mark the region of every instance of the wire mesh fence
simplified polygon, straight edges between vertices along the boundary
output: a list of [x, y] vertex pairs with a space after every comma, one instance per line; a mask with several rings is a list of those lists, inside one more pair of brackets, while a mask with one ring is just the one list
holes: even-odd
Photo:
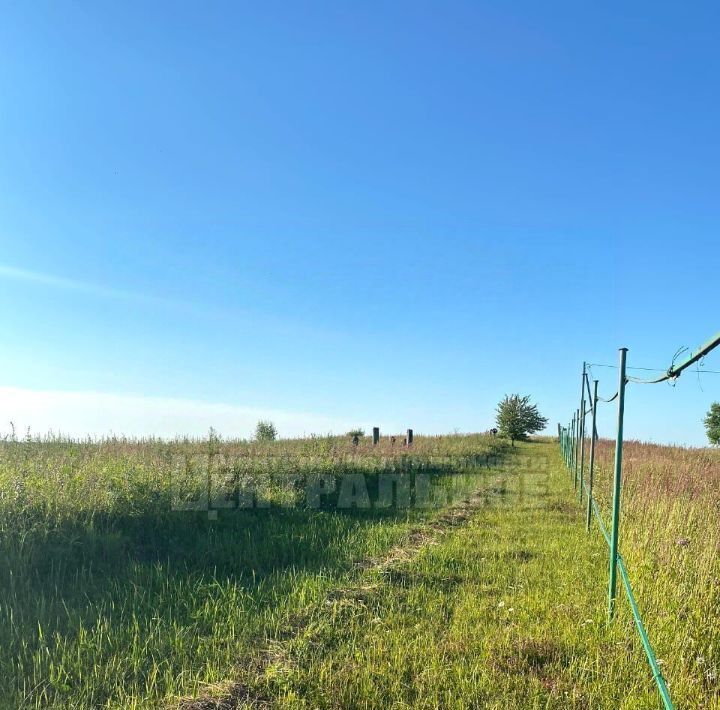
[[[618, 380], [617, 390], [611, 397], [601, 398], [598, 394], [598, 379], [594, 380], [591, 392], [587, 363], [583, 363], [579, 406], [566, 426], [558, 425], [558, 436], [562, 455], [580, 502], [585, 502], [585, 523], [589, 533], [593, 516], [609, 548], [608, 599], [608, 619], [611, 623], [616, 613], [618, 578], [623, 586], [637, 630], [664, 707], [671, 710], [674, 706], [668, 688], [649, 638], [630, 580], [629, 573], [619, 549], [620, 517], [623, 475], [623, 459], [625, 392], [627, 384], [654, 384], [675, 379], [720, 344], [720, 332], [696, 350], [678, 361], [682, 351], [677, 352], [670, 367], [657, 377], [643, 378], [627, 375], [627, 348], [619, 349]], [[596, 445], [598, 440], [596, 423], [598, 403], [617, 402], [617, 418], [612, 485], [610, 529], [606, 525], [599, 507], [595, 490]], [[587, 427], [588, 415], [590, 419], [589, 437]]]

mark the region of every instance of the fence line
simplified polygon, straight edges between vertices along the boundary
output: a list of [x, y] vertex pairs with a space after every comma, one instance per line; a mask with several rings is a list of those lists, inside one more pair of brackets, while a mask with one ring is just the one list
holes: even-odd
[[[619, 348], [619, 373], [618, 388], [614, 395], [606, 399], [598, 397], [598, 380], [594, 379], [593, 394], [590, 393], [587, 363], [583, 363], [581, 384], [580, 407], [575, 411], [569, 424], [565, 427], [558, 425], [558, 436], [562, 455], [582, 504], [583, 492], [587, 494], [586, 529], [589, 533], [593, 514], [609, 549], [608, 618], [611, 623], [615, 615], [618, 571], [654, 679], [666, 710], [674, 710], [674, 706], [644, 625], [632, 588], [628, 572], [618, 548], [619, 544], [620, 504], [622, 489], [622, 465], [625, 392], [627, 383], [640, 384], [653, 384], [676, 379], [686, 369], [701, 359], [720, 344], [720, 332], [687, 356], [676, 365], [675, 361], [683, 351], [677, 351], [670, 367], [662, 376], [654, 379], [641, 379], [627, 375], [627, 369], [647, 369], [627, 367], [627, 348]], [[593, 496], [595, 449], [597, 439], [596, 420], [598, 402], [608, 403], [617, 400], [617, 422], [613, 477], [612, 514], [610, 532], [606, 527], [599, 508]], [[588, 414], [592, 414], [588, 476], [586, 482], [584, 477], [585, 455], [585, 421]], [[589, 409], [584, 408], [587, 401], [590, 405]]]

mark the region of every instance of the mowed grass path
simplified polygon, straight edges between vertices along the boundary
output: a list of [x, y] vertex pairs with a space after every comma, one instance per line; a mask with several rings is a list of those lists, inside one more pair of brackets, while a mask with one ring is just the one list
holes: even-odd
[[259, 645], [257, 653], [241, 662], [227, 703], [290, 708], [653, 708], [661, 705], [623, 599], [617, 621], [610, 630], [606, 624], [607, 549], [596, 530], [586, 535], [583, 516], [554, 443], [537, 442], [520, 445], [503, 470], [477, 483], [484, 493], [469, 519], [445, 530], [430, 531], [426, 543], [409, 558], [366, 570], [352, 586], [334, 591], [321, 604], [306, 608], [282, 634]]

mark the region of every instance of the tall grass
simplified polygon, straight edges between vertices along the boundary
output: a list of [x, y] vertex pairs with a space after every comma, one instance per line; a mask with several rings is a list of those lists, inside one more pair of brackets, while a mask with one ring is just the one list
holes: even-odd
[[[620, 603], [616, 625], [605, 627], [607, 552], [597, 534], [586, 537], [581, 508], [574, 503], [555, 443], [524, 444], [510, 454], [497, 439], [479, 436], [417, 437], [413, 449], [334, 437], [253, 444], [210, 437], [205, 440], [162, 441], [33, 439], [0, 441], [0, 708], [152, 708], [205, 694], [220, 697], [239, 679], [256, 695], [286, 707], [383, 707], [391, 703], [406, 707], [651, 708], [657, 697], [626, 604]], [[678, 707], [720, 707], [719, 564], [720, 452], [626, 443], [620, 544], [651, 639]], [[380, 507], [337, 509], [337, 490], [319, 508], [311, 506], [296, 477], [362, 475], [374, 501], [382, 473], [429, 474], [438, 486], [465, 494], [485, 486], [496, 502], [406, 560], [377, 572], [357, 562], [381, 557], [422, 525], [432, 533], [442, 512], [435, 508]], [[177, 481], [190, 500], [206, 487], [206, 477], [189, 467], [178, 473], [177, 460], [213, 454], [232, 492], [249, 480], [263, 482], [256, 491], [263, 506], [240, 510], [177, 510]], [[599, 442], [595, 492], [607, 519], [613, 445]], [[260, 669], [242, 663], [258, 656], [258, 644], [271, 644], [272, 652]], [[511, 464], [498, 470], [502, 456]]]
[[[704, 707], [720, 701], [720, 626], [717, 613], [720, 605], [720, 454], [718, 450], [663, 446], [635, 441], [624, 443], [620, 551], [626, 561], [651, 639], [662, 662], [663, 671], [674, 697], [681, 698], [686, 707]], [[614, 442], [600, 440], [597, 449], [596, 494], [608, 522]]]
[[[346, 439], [318, 438], [257, 444], [211, 437], [203, 441], [134, 441], [122, 439], [75, 441], [53, 438], [0, 441], [0, 707], [153, 707], [175, 696], [196, 694], [207, 685], [228, 679], [238, 658], [260, 638], [276, 635], [297, 608], [322, 600], [329, 589], [353, 573], [354, 561], [381, 553], [403, 536], [415, 521], [431, 517], [436, 511], [412, 508], [362, 509], [308, 508], [294, 476], [361, 474], [371, 485], [380, 473], [421, 469], [442, 484], [462, 462], [466, 471], [479, 469], [502, 448], [499, 442], [480, 436], [417, 437], [411, 450], [385, 443], [375, 448], [365, 439], [356, 448]], [[235, 486], [241, 480], [277, 476], [259, 490], [262, 508], [220, 511], [215, 520], [204, 510], [176, 510], [177, 460], [208, 454], [221, 461]], [[182, 479], [184, 493], [206, 486], [204, 475]]]

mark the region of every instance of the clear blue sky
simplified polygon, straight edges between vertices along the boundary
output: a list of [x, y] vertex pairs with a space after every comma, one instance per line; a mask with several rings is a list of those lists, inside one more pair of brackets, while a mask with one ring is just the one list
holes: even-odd
[[[619, 345], [628, 346], [630, 364], [666, 368], [678, 346], [694, 347], [718, 329], [720, 57], [717, 3], [323, 3], [3, 2], [0, 29], [0, 387], [15, 389], [0, 413], [4, 422], [24, 405], [34, 427], [73, 428], [65, 421], [32, 416], [25, 389], [176, 399], [276, 411], [320, 421], [438, 432], [490, 427], [495, 404], [505, 392], [531, 393], [554, 426], [576, 407], [581, 361], [615, 363]], [[628, 393], [628, 436], [699, 444], [704, 441], [701, 417], [720, 392], [720, 376], [687, 374], [674, 387], [634, 388]], [[598, 370], [606, 393], [615, 390], [615, 372]], [[97, 433], [109, 429], [101, 407], [92, 425]], [[158, 426], [138, 413], [137, 428]], [[603, 434], [611, 434], [610, 412], [602, 419]], [[720, 371], [720, 352], [705, 364]]]

